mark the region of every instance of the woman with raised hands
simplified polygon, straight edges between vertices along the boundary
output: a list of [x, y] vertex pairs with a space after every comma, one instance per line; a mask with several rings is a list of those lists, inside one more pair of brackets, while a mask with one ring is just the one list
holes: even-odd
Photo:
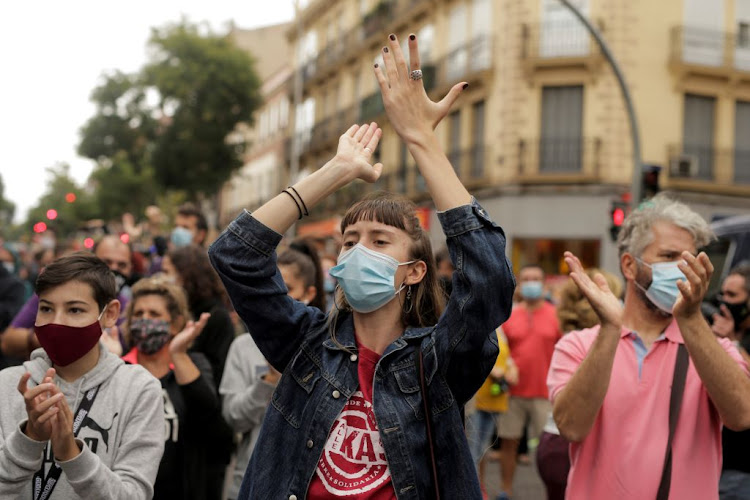
[[389, 120], [411, 152], [432, 196], [454, 265], [453, 294], [445, 307], [428, 234], [420, 227], [413, 202], [387, 193], [370, 194], [349, 208], [342, 219], [343, 248], [330, 274], [338, 280], [335, 304], [329, 314], [290, 298], [276, 263], [276, 248], [284, 232], [321, 200], [357, 179], [375, 183], [383, 167], [370, 161], [382, 133], [377, 124], [354, 125], [340, 137], [336, 155], [315, 172], [286, 189], [251, 214], [246, 211], [231, 223], [208, 252], [240, 316], [250, 327], [255, 342], [269, 363], [283, 374], [274, 393], [238, 498], [264, 498], [315, 499], [341, 497], [364, 499], [482, 498], [462, 423], [462, 407], [478, 389], [491, 370], [498, 353], [495, 329], [508, 317], [515, 283], [505, 253], [505, 235], [461, 184], [433, 131], [467, 84], [459, 82], [441, 102], [431, 102], [422, 85], [416, 36], [409, 35], [410, 69], [394, 34], [383, 49], [384, 67], [374, 67]]

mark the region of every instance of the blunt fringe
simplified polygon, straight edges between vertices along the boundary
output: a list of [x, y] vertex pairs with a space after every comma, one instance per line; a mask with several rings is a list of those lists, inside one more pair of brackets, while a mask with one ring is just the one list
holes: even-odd
[[[422, 260], [426, 265], [426, 273], [422, 281], [411, 286], [411, 305], [404, 305], [406, 289], [398, 296], [402, 302], [402, 321], [405, 327], [428, 327], [436, 324], [445, 307], [443, 291], [438, 281], [436, 264], [429, 237], [420, 225], [415, 204], [406, 198], [388, 192], [379, 191], [370, 194], [350, 207], [341, 220], [341, 231], [343, 235], [347, 227], [359, 221], [376, 221], [405, 231], [411, 239], [409, 260]], [[352, 311], [342, 290], [338, 287], [334, 299], [336, 304], [329, 316], [331, 335], [335, 334], [335, 326], [339, 311]]]

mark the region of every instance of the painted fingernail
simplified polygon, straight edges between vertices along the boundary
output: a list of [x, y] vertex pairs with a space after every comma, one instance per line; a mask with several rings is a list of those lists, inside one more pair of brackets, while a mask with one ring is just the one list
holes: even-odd
[[388, 47], [383, 47], [383, 51], [386, 53], [390, 52], [389, 51]]
[[467, 83], [463, 85], [463, 89], [467, 89], [469, 85], [468, 83]]
[[376, 68], [380, 67], [379, 66], [378, 63], [375, 63], [374, 66]]
[[390, 34], [389, 36], [390, 40], [394, 41], [396, 38], [395, 34]]
[[416, 36], [414, 34], [410, 34], [409, 37], [411, 41], [412, 39], [412, 41], [416, 39]]

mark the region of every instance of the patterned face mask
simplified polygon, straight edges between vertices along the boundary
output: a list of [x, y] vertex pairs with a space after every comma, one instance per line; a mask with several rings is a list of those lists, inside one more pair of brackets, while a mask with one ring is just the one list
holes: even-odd
[[171, 338], [170, 325], [166, 320], [139, 318], [132, 321], [130, 325], [130, 332], [134, 345], [139, 352], [149, 355], [154, 354], [164, 347], [168, 343]]

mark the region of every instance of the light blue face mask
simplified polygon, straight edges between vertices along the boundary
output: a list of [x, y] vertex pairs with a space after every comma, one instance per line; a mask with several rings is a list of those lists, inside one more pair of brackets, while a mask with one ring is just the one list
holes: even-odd
[[396, 272], [399, 266], [410, 264], [416, 261], [400, 263], [394, 258], [367, 248], [361, 244], [357, 244], [338, 258], [337, 265], [330, 269], [329, 274], [336, 279], [343, 290], [347, 301], [354, 310], [361, 313], [367, 313], [377, 310], [392, 300], [404, 287], [403, 283], [397, 291], [394, 282]]
[[640, 259], [635, 259], [652, 269], [652, 281], [648, 289], [644, 289], [636, 280], [635, 285], [644, 291], [647, 298], [661, 310], [670, 314], [680, 292], [676, 284], [678, 280], [686, 281], [686, 277], [678, 267], [680, 261], [666, 262], [661, 262], [650, 264]]
[[170, 239], [172, 243], [175, 247], [183, 247], [187, 246], [191, 244], [193, 239], [193, 235], [191, 231], [185, 228], [181, 227], [175, 227], [170, 235]]
[[523, 298], [533, 300], [541, 298], [543, 293], [543, 285], [541, 281], [527, 281], [521, 283], [520, 291]]

